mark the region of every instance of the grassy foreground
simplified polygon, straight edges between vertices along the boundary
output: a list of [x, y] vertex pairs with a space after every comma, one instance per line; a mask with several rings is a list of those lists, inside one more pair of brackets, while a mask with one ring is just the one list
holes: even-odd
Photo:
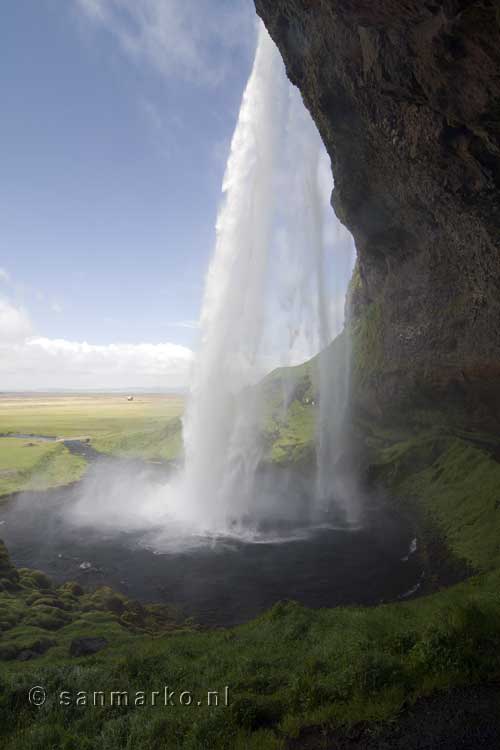
[[[391, 719], [407, 704], [438, 689], [483, 682], [500, 674], [500, 636], [497, 625], [500, 609], [498, 590], [500, 575], [496, 573], [417, 602], [366, 609], [339, 609], [311, 611], [293, 603], [278, 604], [257, 620], [235, 629], [206, 632], [180, 630], [169, 635], [140, 636], [127, 630], [116, 614], [93, 607], [70, 623], [71, 614], [61, 609], [60, 618], [67, 616], [68, 624], [47, 626], [31, 624], [31, 634], [17, 632], [6, 645], [25, 638], [25, 648], [34, 648], [33, 639], [55, 644], [35, 661], [7, 661], [0, 674], [0, 737], [8, 750], [44, 748], [87, 749], [93, 748], [159, 750], [234, 748], [261, 750], [283, 748], [286, 740], [308, 726], [338, 727], [341, 731], [355, 724]], [[70, 639], [81, 633], [107, 637], [109, 648], [94, 657], [70, 658], [68, 650]], [[28, 690], [36, 684], [47, 690], [48, 702], [40, 708], [28, 705]], [[229, 705], [206, 706], [207, 691], [222, 691], [229, 686]], [[36, 617], [56, 592], [40, 589], [39, 598], [30, 593]], [[176, 692], [173, 705], [152, 704], [152, 691], [160, 691], [162, 702], [165, 685]], [[128, 705], [111, 705], [111, 691], [126, 692]], [[58, 599], [75, 608], [78, 600], [70, 591], [57, 592]], [[194, 706], [179, 705], [182, 690], [194, 696]], [[105, 705], [92, 705], [93, 693], [105, 691]], [[61, 691], [71, 694], [71, 705], [61, 705]], [[145, 705], [136, 702], [138, 692], [146, 693]], [[8, 594], [2, 596], [3, 615], [8, 604]]]
[[[460, 686], [484, 684], [500, 679], [500, 520], [498, 447], [493, 438], [437, 428], [387, 432], [365, 425], [362, 430], [368, 449], [367, 473], [377, 485], [385, 485], [397, 505], [415, 514], [421, 527], [420, 541], [424, 556], [436, 536], [452, 558], [464, 562], [475, 574], [464, 582], [416, 600], [367, 608], [309, 610], [293, 602], [281, 602], [256, 620], [237, 628], [206, 631], [178, 621], [168, 608], [142, 607], [106, 589], [88, 593], [72, 583], [56, 588], [42, 573], [11, 568], [6, 551], [0, 546], [0, 736], [5, 750], [94, 750], [97, 746], [107, 750], [283, 750], [307, 728], [335, 732], [342, 736], [355, 725], [375, 728], [397, 718], [402, 710], [425, 696]], [[278, 372], [264, 382], [269, 409], [264, 426], [271, 460], [308, 462], [314, 433], [314, 390], [307, 365], [288, 372], [285, 387]], [[159, 424], [148, 425], [144, 412], [136, 422], [126, 404], [116, 404], [113, 423], [100, 430], [94, 413], [93, 443], [111, 451], [135, 451], [141, 444], [147, 456]], [[105, 638], [106, 648], [92, 656], [71, 656], [73, 640], [83, 637]], [[41, 708], [29, 704], [27, 691], [36, 684], [45, 688], [48, 700]], [[228, 705], [207, 705], [209, 690], [222, 694], [228, 685]], [[172, 414], [169, 431], [163, 426], [165, 441], [173, 437], [176, 416]], [[175, 693], [165, 706], [164, 686]], [[189, 701], [193, 705], [180, 705], [180, 693]]]
[[[43, 575], [21, 570], [13, 587], [5, 555], [0, 610], [4, 661], [0, 663], [0, 735], [7, 750], [40, 750], [47, 747], [68, 750], [137, 750], [282, 749], [308, 726], [345, 732], [350, 726], [394, 720], [403, 708], [425, 696], [457, 686], [481, 684], [500, 678], [500, 512], [497, 501], [500, 467], [488, 449], [456, 435], [426, 434], [393, 441], [385, 435], [373, 435], [371, 473], [391, 487], [398, 502], [417, 507], [429, 541], [434, 530], [445, 540], [452, 555], [466, 561], [477, 573], [465, 582], [413, 601], [368, 608], [341, 608], [312, 611], [292, 602], [281, 602], [256, 620], [237, 628], [201, 631], [174, 623], [136, 621], [136, 604], [120, 601], [108, 590], [89, 596], [67, 585], [55, 590]], [[96, 656], [70, 657], [71, 639], [83, 635], [105, 637], [109, 644]], [[32, 685], [43, 685], [49, 698], [43, 707], [30, 706], [27, 696]], [[229, 705], [206, 705], [207, 691], [222, 691], [229, 686]], [[19, 661], [19, 655], [41, 640], [43, 653], [29, 661]], [[120, 692], [129, 705], [111, 705], [111, 692]], [[174, 691], [173, 705], [164, 706], [164, 686]], [[93, 693], [105, 692], [105, 704], [93, 706]], [[180, 705], [180, 692], [192, 695], [193, 705]], [[152, 692], [159, 691], [161, 698], [152, 706]]]

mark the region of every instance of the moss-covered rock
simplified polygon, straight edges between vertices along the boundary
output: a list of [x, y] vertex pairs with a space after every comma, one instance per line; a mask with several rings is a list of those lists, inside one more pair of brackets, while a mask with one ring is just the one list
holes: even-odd
[[11, 562], [7, 549], [3, 541], [0, 539], [0, 592], [3, 591], [16, 590], [19, 586], [19, 580], [20, 578], [19, 573]]

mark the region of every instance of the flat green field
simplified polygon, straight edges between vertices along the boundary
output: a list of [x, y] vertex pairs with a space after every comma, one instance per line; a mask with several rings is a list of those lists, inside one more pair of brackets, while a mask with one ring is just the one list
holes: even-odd
[[0, 396], [0, 433], [30, 433], [49, 436], [64, 437], [87, 435], [94, 439], [122, 434], [164, 424], [165, 420], [180, 416], [183, 409], [183, 398], [175, 396], [151, 395], [135, 396], [133, 402], [128, 402], [126, 395], [102, 395], [38, 396], [7, 395]]
[[26, 489], [39, 489], [62, 485], [80, 479], [87, 466], [82, 458], [72, 455], [62, 443], [44, 443], [36, 439], [7, 437], [18, 434], [65, 438], [86, 437], [96, 450], [106, 453], [149, 460], [172, 460], [180, 454], [182, 447], [180, 418], [184, 405], [182, 397], [159, 395], [140, 395], [128, 402], [126, 395], [63, 395], [0, 395], [0, 475], [0, 496]]

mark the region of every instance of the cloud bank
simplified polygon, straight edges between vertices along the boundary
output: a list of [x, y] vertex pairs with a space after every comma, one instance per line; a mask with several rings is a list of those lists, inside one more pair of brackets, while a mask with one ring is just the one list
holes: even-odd
[[189, 348], [170, 343], [151, 344], [147, 343], [132, 344], [128, 343], [101, 345], [35, 336], [28, 315], [9, 301], [0, 297], [0, 390], [25, 390], [53, 388], [95, 389], [164, 388], [178, 389], [187, 387], [194, 354]]

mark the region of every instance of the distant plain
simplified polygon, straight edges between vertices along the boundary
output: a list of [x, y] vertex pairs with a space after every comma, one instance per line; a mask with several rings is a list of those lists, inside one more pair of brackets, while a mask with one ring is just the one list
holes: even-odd
[[163, 461], [171, 460], [181, 453], [181, 417], [184, 406], [184, 398], [176, 395], [152, 394], [136, 394], [130, 402], [126, 393], [120, 394], [0, 394], [0, 496], [27, 489], [39, 489], [63, 485], [80, 479], [86, 468], [85, 460], [80, 456], [71, 454], [64, 442], [46, 442], [41, 438], [83, 439], [100, 452], [121, 456]]

